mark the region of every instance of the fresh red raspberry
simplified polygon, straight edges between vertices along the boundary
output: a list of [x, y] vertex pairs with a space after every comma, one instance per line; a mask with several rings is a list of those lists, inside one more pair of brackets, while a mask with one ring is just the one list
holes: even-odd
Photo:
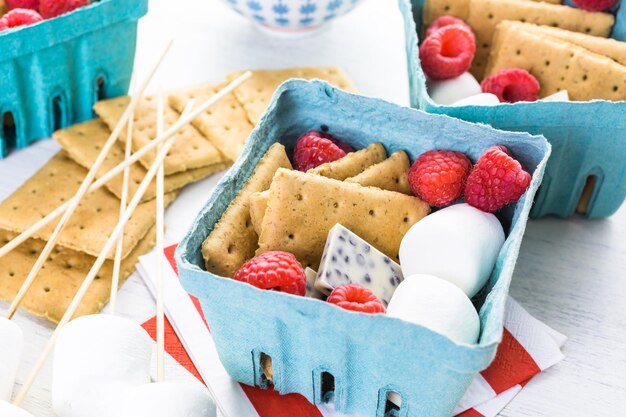
[[34, 24], [39, 22], [43, 20], [41, 16], [36, 11], [28, 9], [13, 9], [4, 15], [0, 20], [0, 31], [17, 27], [22, 26]]
[[65, 14], [69, 13], [79, 8], [86, 6], [90, 4], [90, 0], [40, 0], [40, 7], [39, 5], [40, 12], [44, 19], [48, 19], [56, 17]]
[[6, 0], [6, 3], [9, 8], [10, 9], [14, 9], [18, 8], [25, 9], [38, 10], [40, 1], [38, 0]]
[[469, 69], [472, 63], [476, 47], [474, 34], [465, 26], [457, 24], [454, 24], [442, 27], [426, 38], [420, 47], [419, 56], [424, 73], [433, 80], [443, 80], [458, 77]]
[[508, 204], [518, 201], [531, 183], [531, 175], [523, 169], [520, 163], [511, 156], [510, 152], [505, 146], [497, 145], [489, 148], [478, 160], [468, 178], [464, 193], [466, 203], [486, 212], [494, 212]]
[[335, 304], [344, 309], [354, 311], [366, 313], [385, 313], [386, 311], [384, 306], [381, 302], [370, 289], [354, 284], [349, 284], [336, 287], [331, 293], [327, 299], [328, 303]]
[[236, 280], [248, 283], [258, 288], [269, 290], [275, 290], [292, 294], [304, 296], [306, 291], [306, 276], [303, 268], [294, 255], [288, 252], [276, 251], [270, 251], [255, 257], [246, 262], [236, 273], [232, 278]]
[[470, 31], [472, 31], [471, 27], [462, 20], [453, 16], [445, 15], [447, 16], [442, 16], [433, 21], [428, 28], [426, 33], [426, 37], [428, 37], [441, 28], [447, 26], [454, 24], [458, 24], [465, 27]]
[[588, 11], [599, 12], [606, 11], [612, 7], [616, 4], [617, 0], [572, 0], [572, 3], [577, 7]]
[[293, 157], [294, 167], [298, 170], [306, 172], [308, 170], [327, 162], [331, 162], [341, 158], [346, 155], [346, 151], [341, 148], [330, 135], [321, 133], [316, 131], [308, 131], [299, 138], [296, 143]]
[[484, 79], [481, 84], [482, 91], [485, 93], [491, 93], [497, 96], [501, 102], [506, 102], [513, 103], [521, 101], [537, 101], [540, 89], [540, 85], [537, 79], [527, 71], [522, 69], [504, 69]]
[[432, 206], [439, 207], [445, 207], [461, 197], [466, 180], [472, 168], [471, 162], [466, 155], [460, 152], [441, 150], [432, 150], [424, 153], [417, 158], [408, 173], [408, 181], [414, 194]]

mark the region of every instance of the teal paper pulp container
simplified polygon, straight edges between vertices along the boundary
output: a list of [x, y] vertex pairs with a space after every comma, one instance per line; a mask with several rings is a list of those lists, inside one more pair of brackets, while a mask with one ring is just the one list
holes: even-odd
[[147, 12], [147, 0], [102, 0], [68, 14], [33, 25], [0, 32], [0, 119], [2, 123], [0, 131], [0, 157], [4, 157], [10, 149], [27, 147], [33, 140], [49, 137], [54, 130], [93, 118], [92, 106], [97, 100], [126, 94], [130, 83], [135, 52], [137, 20]]
[[[333, 390], [336, 410], [368, 416], [384, 417], [387, 406], [387, 392], [394, 391], [402, 397], [402, 405], [398, 413], [402, 417], [448, 417], [475, 375], [488, 366], [493, 358], [502, 335], [504, 311], [510, 282], [534, 196], [541, 182], [551, 147], [543, 137], [495, 130], [489, 127], [470, 123], [340, 91], [321, 81], [291, 80], [278, 88], [267, 111], [251, 135], [239, 159], [217, 186], [177, 249], [176, 258], [182, 283], [186, 290], [199, 298], [222, 362], [233, 379], [249, 385], [268, 386], [261, 367], [262, 353], [272, 358], [274, 387], [281, 393], [300, 393], [313, 403], [321, 403], [328, 397], [330, 388], [321, 381], [332, 374], [334, 382]], [[532, 175], [531, 186], [521, 200], [499, 213], [508, 235], [489, 281], [476, 305], [480, 309], [481, 331], [480, 343], [474, 345], [459, 344], [426, 328], [382, 315], [367, 315], [344, 310], [319, 300], [271, 291], [263, 291], [249, 285], [209, 273], [204, 268], [201, 245], [253, 171], [260, 159], [272, 144], [280, 141], [290, 153], [300, 133], [323, 126], [332, 134], [358, 149], [377, 141], [383, 142], [389, 154], [398, 150], [406, 150], [412, 160], [429, 149], [450, 149], [464, 152], [474, 161], [489, 147], [496, 144], [505, 144]]]
[[[407, 56], [412, 106], [430, 113], [443, 114], [473, 122], [489, 124], [495, 128], [512, 131], [520, 131], [544, 135], [552, 145], [552, 156], [546, 170], [543, 184], [538, 193], [530, 216], [539, 217], [552, 214], [565, 218], [575, 213], [576, 207], [588, 179], [594, 176], [595, 184], [586, 215], [591, 218], [609, 217], [620, 207], [626, 196], [626, 101], [614, 102], [599, 100], [588, 102], [545, 102], [502, 104], [495, 106], [471, 106], [455, 107], [438, 105], [431, 100], [426, 89], [425, 76], [421, 68], [418, 55], [418, 34], [422, 32], [422, 9], [426, 0], [413, 0], [412, 6], [409, 0], [399, 0], [399, 5], [404, 18]], [[612, 37], [626, 42], [626, 7], [621, 7], [617, 12]]]

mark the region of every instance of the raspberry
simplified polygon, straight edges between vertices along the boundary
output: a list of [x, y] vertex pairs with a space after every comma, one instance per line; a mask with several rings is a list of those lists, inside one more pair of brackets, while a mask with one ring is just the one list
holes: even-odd
[[513, 103], [521, 101], [537, 101], [540, 88], [540, 85], [537, 79], [527, 71], [522, 69], [504, 69], [484, 79], [481, 84], [482, 91], [485, 93], [491, 93], [497, 96], [501, 102], [506, 102]]
[[248, 283], [258, 288], [268, 290], [275, 290], [292, 294], [304, 296], [306, 291], [306, 276], [304, 270], [293, 254], [288, 252], [276, 251], [270, 251], [255, 257], [246, 262], [236, 273], [232, 278], [236, 280]]
[[25, 9], [38, 10], [40, 1], [38, 0], [6, 0], [6, 3], [9, 8], [10, 9], [14, 9], [18, 8]]
[[90, 4], [90, 0], [40, 0], [40, 12], [44, 19], [48, 19], [56, 17], [73, 11], [79, 8], [86, 6]]
[[345, 147], [345, 144], [340, 144], [345, 148], [343, 149], [335, 142], [336, 140], [329, 135], [315, 131], [308, 131], [301, 136], [296, 143], [293, 158], [294, 166], [297, 170], [306, 171], [327, 162], [331, 162], [341, 158], [346, 155], [345, 149], [352, 149]]
[[0, 20], [0, 31], [17, 27], [34, 24], [39, 22], [43, 20], [41, 16], [36, 11], [28, 9], [13, 9], [4, 15]]
[[425, 39], [420, 48], [419, 55], [424, 73], [433, 80], [443, 80], [458, 77], [469, 69], [472, 63], [476, 47], [474, 34], [464, 26], [457, 24], [454, 24], [442, 27]]
[[335, 304], [344, 309], [354, 311], [366, 313], [385, 313], [385, 308], [381, 302], [370, 289], [354, 284], [348, 284], [336, 287], [331, 293], [327, 299], [328, 303]]
[[415, 195], [434, 207], [443, 207], [452, 203], [460, 197], [472, 167], [471, 161], [461, 152], [441, 150], [431, 150], [420, 155], [409, 170], [408, 179], [411, 189]]
[[572, 3], [577, 7], [588, 11], [599, 12], [605, 11], [609, 9], [614, 6], [617, 0], [572, 0]]
[[472, 31], [469, 25], [468, 25], [462, 20], [452, 16], [446, 15], [448, 16], [442, 16], [433, 21], [428, 28], [426, 33], [426, 37], [430, 36], [438, 30], [443, 27], [448, 26], [454, 24], [458, 24], [465, 27], [469, 30]]
[[465, 201], [470, 205], [486, 212], [494, 212], [508, 204], [518, 201], [531, 183], [531, 175], [523, 169], [520, 163], [511, 156], [509, 151], [506, 147], [499, 145], [490, 147], [479, 159], [467, 180], [467, 184], [465, 188]]

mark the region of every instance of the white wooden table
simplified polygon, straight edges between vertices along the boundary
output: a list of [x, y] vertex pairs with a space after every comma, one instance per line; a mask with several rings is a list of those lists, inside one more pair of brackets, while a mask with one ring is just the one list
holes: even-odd
[[[626, 416], [626, 205], [610, 219], [593, 221], [576, 218], [566, 221], [550, 218], [530, 222], [512, 285], [512, 295], [535, 316], [569, 337], [564, 349], [566, 360], [533, 379], [503, 412], [503, 416], [546, 416], [555, 417]], [[159, 73], [155, 84], [170, 88], [206, 81], [219, 81], [229, 71], [247, 68], [323, 65], [338, 65], [344, 67], [364, 94], [381, 97], [404, 105], [409, 102], [401, 20], [394, 0], [369, 0], [350, 15], [337, 21], [328, 29], [310, 38], [286, 41], [263, 37], [243, 19], [215, 0], [152, 0], [149, 15], [140, 22], [136, 74], [140, 77], [146, 72], [167, 39], [173, 35], [177, 40], [169, 59]], [[48, 140], [0, 162], [0, 201], [50, 157], [58, 147]], [[147, 289], [135, 273], [125, 284], [119, 298], [119, 313], [140, 322], [153, 314], [154, 304]], [[51, 325], [20, 312], [16, 320], [25, 331], [28, 344], [18, 378], [20, 385], [51, 332]], [[189, 220], [176, 218], [176, 204], [201, 204], [198, 193], [207, 195], [220, 176], [216, 176], [186, 189], [177, 202], [168, 209], [167, 243], [177, 242], [185, 232]], [[51, 367], [48, 363], [23, 406], [37, 417], [51, 417], [50, 396]], [[170, 370], [178, 379], [189, 377], [176, 371], [173, 365]], [[32, 165], [25, 169], [18, 160], [30, 160]], [[0, 313], [6, 311], [7, 303], [0, 303]]]

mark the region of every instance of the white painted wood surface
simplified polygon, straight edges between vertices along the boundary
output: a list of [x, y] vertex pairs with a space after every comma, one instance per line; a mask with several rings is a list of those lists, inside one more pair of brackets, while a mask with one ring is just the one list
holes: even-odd
[[[501, 414], [506, 417], [529, 416], [548, 416], [552, 417], [591, 416], [613, 417], [626, 415], [626, 205], [611, 219], [592, 221], [576, 218], [566, 221], [550, 218], [530, 222], [512, 285], [512, 294], [529, 312], [570, 337], [564, 348], [566, 359], [532, 381]], [[145, 72], [167, 38], [175, 35], [177, 40], [171, 56], [154, 84], [170, 88], [206, 81], [220, 81], [228, 71], [249, 68], [307, 65], [340, 65], [346, 69], [364, 94], [385, 98], [401, 104], [409, 103], [401, 21], [394, 0], [368, 0], [364, 5], [315, 36], [296, 41], [286, 41], [264, 38], [244, 20], [217, 0], [152, 0], [150, 13], [140, 24], [136, 73], [139, 77]], [[45, 141], [0, 162], [0, 201], [7, 196], [51, 156], [59, 148], [51, 141]], [[118, 309], [120, 314], [140, 322], [154, 315], [154, 303], [146, 287], [135, 273], [125, 284], [120, 294]], [[20, 311], [16, 319], [25, 332], [27, 340], [25, 357], [19, 371], [18, 382], [23, 379], [51, 332], [51, 325]], [[166, 243], [175, 243], [185, 231], [189, 221], [175, 217], [176, 204], [199, 204], [198, 194], [208, 195], [219, 175], [188, 188], [168, 210]], [[36, 417], [51, 417], [50, 396], [51, 367], [49, 363], [23, 406]], [[190, 378], [170, 361], [166, 374], [182, 379]], [[7, 304], [0, 302], [0, 313], [6, 312]]]

